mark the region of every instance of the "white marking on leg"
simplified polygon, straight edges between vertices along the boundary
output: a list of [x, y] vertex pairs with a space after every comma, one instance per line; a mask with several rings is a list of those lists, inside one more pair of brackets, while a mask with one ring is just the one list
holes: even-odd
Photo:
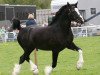
[[17, 64], [15, 64], [15, 66], [13, 70], [12, 75], [18, 75], [20, 73], [21, 65]]
[[31, 68], [32, 72], [33, 70], [34, 75], [38, 75], [39, 72], [37, 67], [31, 60], [29, 61]]
[[45, 75], [50, 75], [53, 69], [51, 66], [46, 66], [44, 70]]
[[77, 68], [78, 70], [82, 68], [84, 62], [83, 57], [82, 50], [78, 50], [79, 52], [79, 60], [77, 62]]

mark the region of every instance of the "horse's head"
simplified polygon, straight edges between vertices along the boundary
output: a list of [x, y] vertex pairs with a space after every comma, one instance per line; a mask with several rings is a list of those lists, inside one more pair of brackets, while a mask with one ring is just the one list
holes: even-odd
[[81, 25], [84, 21], [84, 20], [80, 13], [79, 12], [79, 11], [77, 7], [77, 3], [75, 4], [71, 4], [67, 3], [66, 7], [67, 5], [66, 10], [67, 14], [68, 12], [68, 18], [72, 21], [76, 21], [74, 22], [81, 23]]

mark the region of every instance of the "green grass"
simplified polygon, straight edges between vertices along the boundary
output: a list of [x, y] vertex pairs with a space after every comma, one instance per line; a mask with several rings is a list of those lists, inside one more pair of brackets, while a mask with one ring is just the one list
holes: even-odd
[[[77, 52], [70, 50], [66, 49], [59, 54], [58, 63], [57, 67], [56, 67], [52, 73], [52, 75], [100, 75], [100, 36], [96, 36], [98, 37], [91, 37], [75, 38], [74, 42], [77, 44], [75, 45], [77, 45], [83, 49], [84, 61], [84, 65], [82, 69], [78, 71], [76, 68], [76, 63], [78, 59], [78, 52]], [[18, 63], [19, 59], [19, 58], [23, 52], [22, 48], [21, 48], [17, 42], [9, 42], [5, 43], [0, 43], [0, 75], [11, 75], [12, 69], [13, 71], [14, 64]], [[52, 58], [51, 55], [52, 57], [50, 50], [49, 52], [45, 51], [40, 51], [42, 50], [38, 51], [38, 63], [39, 71], [39, 75], [44, 75], [44, 69], [46, 65], [50, 65], [51, 63]], [[26, 61], [22, 66], [21, 72], [20, 75], [33, 75], [31, 71], [30, 72], [30, 67], [28, 63]], [[33, 52], [30, 57], [34, 62], [34, 57]]]

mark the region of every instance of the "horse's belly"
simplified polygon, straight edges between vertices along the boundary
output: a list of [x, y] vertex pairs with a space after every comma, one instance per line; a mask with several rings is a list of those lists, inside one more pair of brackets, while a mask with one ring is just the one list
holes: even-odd
[[53, 45], [44, 44], [40, 44], [42, 45], [39, 45], [35, 48], [47, 51], [56, 50], [62, 50], [66, 47], [64, 45], [54, 44], [56, 45], [51, 44]]

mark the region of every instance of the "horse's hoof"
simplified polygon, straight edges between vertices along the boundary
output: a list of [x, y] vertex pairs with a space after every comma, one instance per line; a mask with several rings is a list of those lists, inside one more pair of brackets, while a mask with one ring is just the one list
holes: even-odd
[[20, 71], [21, 67], [21, 65], [17, 64], [15, 64], [15, 66], [13, 70], [12, 75], [18, 75]]
[[77, 64], [76, 68], [77, 66], [77, 70], [80, 70], [82, 67], [84, 62], [82, 60], [81, 62], [79, 61], [78, 60]]
[[34, 75], [38, 75], [39, 72], [38, 69], [34, 69], [36, 70], [33, 70]]
[[47, 66], [47, 68], [46, 66], [44, 70], [45, 74], [46, 75], [50, 75], [52, 71], [52, 67], [51, 66]]

